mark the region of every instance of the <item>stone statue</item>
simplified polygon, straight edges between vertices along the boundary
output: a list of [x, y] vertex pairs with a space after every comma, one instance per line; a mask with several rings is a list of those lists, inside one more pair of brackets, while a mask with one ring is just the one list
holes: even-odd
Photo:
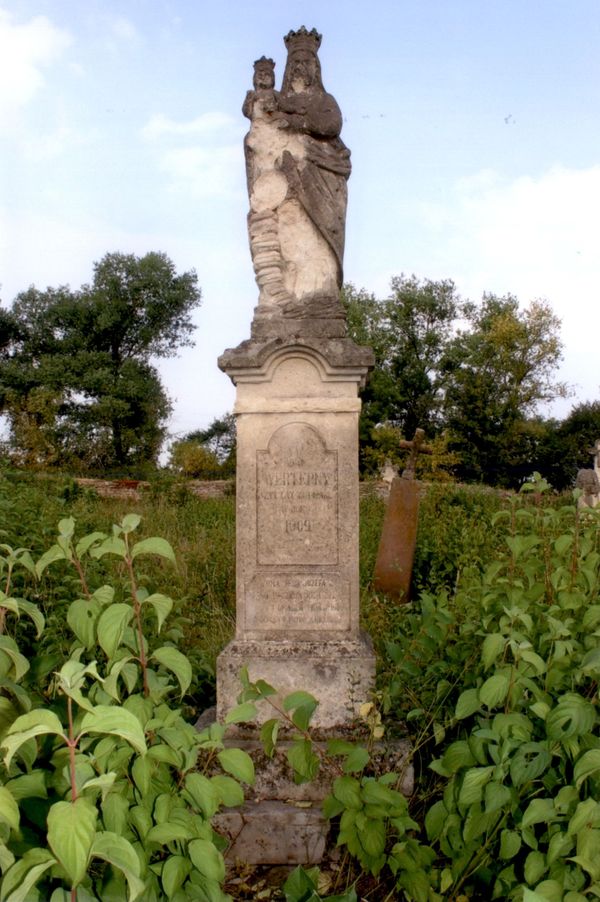
[[580, 469], [577, 474], [576, 481], [576, 488], [581, 489], [582, 493], [578, 502], [579, 507], [596, 507], [600, 502], [600, 440], [597, 440], [589, 452], [593, 457], [593, 469]]
[[254, 64], [254, 90], [247, 93], [242, 112], [252, 121], [245, 142], [245, 151], [250, 209], [248, 224], [251, 253], [259, 291], [258, 314], [300, 318], [312, 316], [325, 317], [343, 317], [338, 291], [341, 287], [347, 198], [347, 182], [351, 169], [349, 151], [340, 139], [342, 116], [336, 101], [323, 87], [318, 52], [322, 36], [303, 27], [284, 38], [288, 53], [281, 91], [275, 91], [274, 62], [263, 57]]

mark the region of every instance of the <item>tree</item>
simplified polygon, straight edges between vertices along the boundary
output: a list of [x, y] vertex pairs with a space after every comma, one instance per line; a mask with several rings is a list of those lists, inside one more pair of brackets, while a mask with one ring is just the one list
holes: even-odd
[[10, 310], [7, 324], [0, 322], [3, 334], [8, 334], [5, 357], [0, 363], [0, 402], [10, 424], [12, 441], [26, 463], [45, 466], [56, 463], [93, 467], [120, 467], [156, 461], [165, 433], [165, 423], [171, 407], [152, 358], [173, 356], [181, 346], [191, 344], [191, 311], [201, 302], [195, 271], [177, 274], [173, 262], [163, 253], [150, 253], [140, 257], [112, 252], [94, 265], [93, 283], [73, 292], [68, 286], [39, 292], [34, 286], [19, 295]]
[[555, 489], [562, 490], [573, 488], [578, 470], [592, 467], [591, 449], [600, 437], [600, 401], [578, 403], [574, 406], [565, 419], [560, 422], [553, 420], [547, 421], [545, 434], [538, 450], [538, 460], [535, 468], [546, 478]]
[[349, 334], [357, 343], [371, 346], [374, 350], [376, 363], [362, 396], [363, 403], [360, 432], [363, 451], [373, 444], [373, 427], [387, 423], [400, 429], [403, 434], [411, 437], [419, 426], [429, 434], [437, 433], [443, 425], [441, 414], [444, 392], [442, 365], [446, 347], [461, 309], [461, 303], [452, 280], [420, 280], [402, 275], [392, 279], [390, 296], [382, 302], [363, 290], [358, 291], [351, 285], [345, 285], [343, 297], [346, 306]]
[[527, 418], [535, 413], [540, 404], [566, 395], [566, 386], [553, 378], [562, 356], [562, 346], [559, 335], [560, 321], [544, 301], [533, 301], [526, 310], [520, 310], [517, 299], [509, 294], [503, 298], [485, 293], [481, 305], [467, 304], [462, 311], [470, 327], [460, 330], [446, 347], [443, 368], [447, 385], [444, 402], [444, 421], [452, 436], [451, 449], [459, 453], [461, 460], [457, 473], [464, 479], [482, 481], [494, 485], [517, 485], [527, 455], [532, 430], [525, 427]]
[[183, 475], [193, 478], [210, 479], [221, 479], [230, 477], [235, 473], [236, 455], [236, 433], [235, 418], [232, 413], [226, 413], [222, 417], [214, 419], [206, 429], [192, 431], [174, 443], [171, 448], [170, 466]]

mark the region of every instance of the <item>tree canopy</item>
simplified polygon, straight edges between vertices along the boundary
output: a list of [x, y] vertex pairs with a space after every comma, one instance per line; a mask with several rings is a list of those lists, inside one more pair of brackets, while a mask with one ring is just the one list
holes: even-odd
[[421, 280], [403, 275], [392, 280], [390, 296], [381, 300], [348, 284], [344, 290], [350, 335], [359, 343], [372, 345], [377, 362], [364, 393], [360, 428], [363, 466], [378, 458], [369, 452], [378, 442], [374, 427], [383, 425], [395, 427], [408, 438], [419, 425], [432, 438], [444, 434], [447, 450], [456, 461], [454, 472], [459, 478], [486, 482], [493, 485], [510, 485], [533, 471], [527, 460], [533, 440], [529, 421], [540, 404], [564, 395], [567, 388], [554, 378], [561, 359], [560, 322], [546, 302], [534, 301], [523, 310], [515, 297], [485, 294], [480, 304], [461, 300], [452, 281]]
[[9, 423], [12, 443], [26, 464], [44, 466], [56, 464], [88, 468], [120, 467], [157, 461], [171, 407], [152, 358], [173, 356], [180, 347], [191, 344], [192, 323], [190, 315], [201, 299], [195, 271], [178, 274], [172, 261], [164, 253], [149, 253], [141, 257], [113, 252], [94, 265], [93, 282], [74, 291], [67, 286], [40, 291], [33, 286], [19, 295], [0, 321], [2, 356], [0, 368], [0, 403]]

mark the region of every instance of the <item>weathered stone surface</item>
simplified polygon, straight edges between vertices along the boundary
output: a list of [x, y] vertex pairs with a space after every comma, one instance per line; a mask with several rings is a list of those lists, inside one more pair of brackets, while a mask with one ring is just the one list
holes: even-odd
[[[310, 641], [285, 639], [285, 633], [293, 630], [281, 630], [279, 639], [235, 640], [228, 645], [217, 661], [217, 718], [223, 720], [228, 709], [233, 707], [240, 692], [239, 674], [242, 666], [248, 667], [251, 680], [263, 679], [277, 689], [280, 694], [273, 699], [280, 702], [282, 696], [296, 690], [303, 690], [312, 693], [320, 703], [311, 722], [318, 728], [330, 728], [351, 723], [356, 716], [360, 705], [371, 696], [374, 684], [374, 655], [370, 640], [364, 634], [356, 639], [326, 639], [326, 630], [321, 628], [322, 639]], [[268, 702], [260, 702], [257, 723], [262, 723], [275, 715]], [[275, 604], [286, 603], [284, 597], [274, 600]], [[314, 623], [309, 632], [316, 632]]]
[[388, 504], [386, 511], [375, 567], [374, 580], [374, 589], [403, 602], [409, 601], [412, 572], [415, 552], [420, 498], [418, 482], [397, 476], [392, 482]]
[[257, 803], [248, 803], [241, 808], [220, 812], [213, 819], [214, 828], [230, 842], [227, 858], [232, 861], [239, 860], [255, 865], [285, 864], [296, 865], [308, 865], [320, 862], [324, 853], [330, 824], [323, 816], [319, 806], [314, 808], [298, 807], [285, 802], [264, 800]]
[[252, 258], [260, 294], [255, 318], [311, 320], [315, 316], [343, 320], [343, 311], [339, 298], [341, 284], [347, 198], [346, 183], [351, 171], [350, 153], [341, 140], [342, 115], [336, 101], [323, 87], [318, 51], [322, 36], [303, 27], [296, 31], [290, 31], [284, 39], [289, 54], [280, 91], [275, 90], [274, 62], [264, 57], [254, 63], [253, 89], [246, 94], [242, 112], [252, 121], [244, 143], [250, 210], [248, 217], [248, 228]]
[[[326, 796], [330, 794], [333, 781], [339, 774], [338, 766], [330, 759], [324, 761], [316, 779], [308, 784], [295, 784], [286, 756], [290, 743], [285, 741], [279, 742], [273, 758], [268, 758], [257, 740], [244, 740], [235, 735], [231, 743], [247, 752], [253, 758], [257, 780], [249, 792], [244, 806], [219, 813], [213, 820], [213, 825], [230, 843], [225, 855], [228, 861], [242, 860], [250, 864], [310, 864], [320, 862], [333, 840], [329, 835], [329, 822], [323, 818], [321, 805]], [[410, 758], [411, 746], [405, 739], [376, 742], [372, 752], [372, 761], [375, 775], [393, 772], [399, 775], [397, 788], [408, 797], [414, 790], [414, 773]], [[325, 750], [325, 742], [316, 742], [316, 750]], [[352, 740], [352, 733], [346, 733], [345, 738]]]

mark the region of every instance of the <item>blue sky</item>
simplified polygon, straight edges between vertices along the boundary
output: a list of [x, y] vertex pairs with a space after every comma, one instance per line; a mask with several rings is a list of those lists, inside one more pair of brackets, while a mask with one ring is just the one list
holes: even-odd
[[534, 298], [546, 298], [563, 322], [564, 360], [560, 377], [574, 386], [574, 398], [542, 413], [566, 414], [573, 402], [599, 399], [598, 346], [600, 342], [600, 0], [373, 0], [369, 2], [198, 0], [0, 0], [0, 296], [5, 305], [30, 284], [75, 287], [91, 279], [93, 263], [110, 251], [143, 254], [154, 249], [166, 252], [180, 270], [197, 269], [204, 302], [196, 314], [196, 346], [176, 360], [160, 362], [160, 371], [175, 405], [170, 429], [174, 435], [204, 426], [233, 405], [233, 387], [215, 365], [219, 353], [247, 337], [257, 295], [246, 237], [247, 203], [242, 146], [247, 123], [239, 110], [251, 82], [253, 61], [263, 53], [276, 59], [279, 85], [285, 61], [284, 33], [303, 24], [323, 32], [321, 59], [325, 86], [338, 100], [345, 118], [343, 137], [352, 152], [344, 277], [384, 297], [392, 275], [415, 273], [421, 277], [454, 279], [462, 295], [478, 301], [484, 291], [515, 294], [524, 307]]

